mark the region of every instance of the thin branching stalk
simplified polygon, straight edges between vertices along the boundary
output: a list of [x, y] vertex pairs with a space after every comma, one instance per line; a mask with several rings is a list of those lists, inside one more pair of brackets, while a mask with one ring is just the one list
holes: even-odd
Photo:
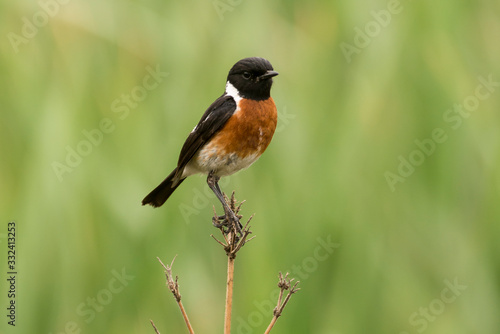
[[[217, 239], [212, 233], [211, 236], [218, 244], [222, 246], [228, 258], [227, 277], [224, 325], [224, 334], [230, 334], [231, 328], [231, 321], [233, 301], [234, 276], [235, 262], [237, 252], [254, 237], [248, 238], [251, 233], [249, 224], [253, 217], [252, 214], [243, 227], [239, 220], [243, 218], [239, 213], [244, 201], [240, 202], [237, 206], [233, 191], [231, 199], [224, 195], [227, 204], [232, 212], [227, 212], [222, 216], [218, 216], [214, 208], [214, 216], [211, 223], [222, 233], [222, 240]], [[300, 290], [297, 286], [299, 282], [298, 281], [292, 286], [293, 279], [288, 278], [288, 272], [284, 277], [280, 271], [278, 286], [280, 289], [277, 305], [274, 309], [272, 320], [265, 332], [265, 334], [269, 333], [282, 313], [285, 307], [293, 294]], [[182, 303], [178, 283], [178, 276], [173, 279], [172, 268], [176, 255], [170, 265], [166, 265], [158, 258], [165, 271], [166, 283], [177, 302], [182, 314], [190, 334], [195, 334]], [[150, 321], [156, 333], [161, 334], [151, 319]], [[284, 291], [288, 291], [288, 293], [283, 300]]]
[[152, 320], [150, 320], [150, 322], [156, 333], [156, 334], [160, 334], [159, 330], [157, 328]]
[[[174, 282], [172, 271], [172, 267], [177, 255], [176, 255], [172, 261], [170, 265], [166, 265], [157, 257], [158, 260], [165, 270], [166, 283], [173, 295], [176, 300], [190, 334], [194, 334], [194, 331], [190, 322], [187, 314], [181, 300], [181, 295], [179, 291], [178, 280], [178, 276], [176, 276]], [[159, 333], [153, 322], [151, 322], [156, 332]]]
[[[252, 215], [242, 229], [240, 226], [240, 222], [231, 220], [232, 216], [227, 213], [223, 216], [218, 216], [214, 207], [214, 216], [212, 219], [213, 225], [218, 228], [221, 232], [224, 242], [217, 239], [213, 234], [211, 235], [224, 249], [228, 258], [226, 294], [224, 329], [224, 334], [230, 334], [231, 326], [232, 305], [234, 280], [234, 269], [236, 254], [246, 243], [253, 238], [248, 239], [249, 234], [251, 234], [249, 223], [253, 217]], [[225, 197], [231, 210], [233, 211], [238, 219], [242, 218], [239, 212], [244, 201], [243, 201], [237, 206], [234, 194], [234, 191], [230, 199]]]
[[[269, 325], [264, 334], [269, 334], [271, 330], [274, 326], [277, 320], [281, 315], [285, 307], [293, 294], [301, 289], [296, 286], [300, 283], [297, 281], [292, 287], [293, 278], [291, 279], [288, 278], [289, 273], [286, 273], [284, 277], [280, 271], [279, 275], [279, 279], [278, 286], [280, 289], [277, 305], [273, 311], [274, 315]], [[283, 302], [282, 301], [283, 295], [285, 290], [289, 290], [289, 291], [285, 298]]]

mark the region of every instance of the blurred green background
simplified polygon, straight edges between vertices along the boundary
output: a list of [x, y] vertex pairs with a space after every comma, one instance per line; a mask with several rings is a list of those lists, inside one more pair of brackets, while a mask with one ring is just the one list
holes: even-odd
[[228, 69], [239, 59], [250, 56], [266, 57], [280, 73], [271, 91], [280, 112], [279, 128], [268, 150], [254, 166], [223, 181], [223, 189], [247, 201], [242, 210], [246, 218], [256, 212], [252, 225], [256, 239], [242, 249], [236, 261], [233, 333], [263, 333], [271, 319], [278, 271], [288, 271], [301, 282], [301, 291], [293, 297], [272, 333], [394, 334], [433, 333], [500, 333], [500, 223], [500, 84], [500, 3], [496, 1], [230, 1], [96, 1], [43, 0], [35, 1], [0, 2], [1, 51], [0, 56], [0, 229], [2, 277], [6, 277], [7, 222], [17, 223], [17, 327], [7, 326], [7, 279], [0, 279], [1, 333], [154, 333], [148, 319], [153, 319], [161, 333], [186, 333], [185, 325], [173, 298], [167, 289], [157, 255], [167, 264], [178, 253], [174, 271], [179, 277], [183, 301], [197, 333], [222, 333], [226, 264], [225, 254], [209, 235], [217, 232], [211, 225], [212, 205], [221, 206], [209, 193], [204, 177], [192, 177], [181, 186], [163, 208], [141, 207], [140, 202], [175, 166], [182, 143], [209, 104], [223, 92]]

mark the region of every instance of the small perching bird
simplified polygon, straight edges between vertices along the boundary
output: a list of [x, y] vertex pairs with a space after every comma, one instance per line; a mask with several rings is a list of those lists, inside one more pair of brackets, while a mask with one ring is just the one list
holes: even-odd
[[239, 221], [227, 204], [218, 183], [220, 177], [227, 176], [252, 165], [266, 149], [270, 143], [277, 125], [277, 110], [274, 102], [270, 94], [271, 87], [273, 82], [272, 78], [278, 74], [273, 68], [269, 61], [263, 58], [252, 57], [240, 60], [231, 69], [228, 75], [224, 94], [217, 99], [205, 112], [199, 122], [190, 133], [181, 150], [177, 166], [166, 178], [163, 182], [144, 198], [142, 204], [160, 208], [186, 177], [199, 173], [208, 174], [207, 181], [208, 185], [223, 205], [225, 212], [230, 214], [234, 220]]

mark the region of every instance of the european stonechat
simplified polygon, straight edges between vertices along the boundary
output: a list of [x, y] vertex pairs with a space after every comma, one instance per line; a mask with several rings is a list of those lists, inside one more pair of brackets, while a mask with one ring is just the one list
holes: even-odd
[[160, 207], [187, 177], [199, 173], [208, 174], [207, 183], [222, 204], [226, 213], [231, 215], [232, 219], [239, 221], [227, 204], [218, 183], [220, 177], [227, 176], [252, 165], [266, 149], [270, 143], [277, 125], [277, 111], [274, 101], [270, 95], [273, 77], [277, 75], [269, 61], [263, 58], [252, 57], [240, 60], [231, 68], [228, 75], [224, 94], [217, 99], [210, 105], [187, 138], [181, 150], [177, 166], [166, 178], [163, 182], [144, 198], [142, 205], [148, 204], [154, 207]]

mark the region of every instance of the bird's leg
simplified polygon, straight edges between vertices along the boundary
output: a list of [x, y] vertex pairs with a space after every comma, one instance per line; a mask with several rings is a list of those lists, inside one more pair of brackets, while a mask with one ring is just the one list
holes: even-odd
[[220, 188], [218, 184], [220, 177], [213, 174], [213, 172], [209, 172], [207, 179], [207, 183], [210, 188], [214, 193], [221, 203], [224, 209], [226, 215], [225, 216], [234, 227], [239, 234], [242, 234], [241, 228], [241, 224], [238, 218], [231, 208], [228, 205]]

